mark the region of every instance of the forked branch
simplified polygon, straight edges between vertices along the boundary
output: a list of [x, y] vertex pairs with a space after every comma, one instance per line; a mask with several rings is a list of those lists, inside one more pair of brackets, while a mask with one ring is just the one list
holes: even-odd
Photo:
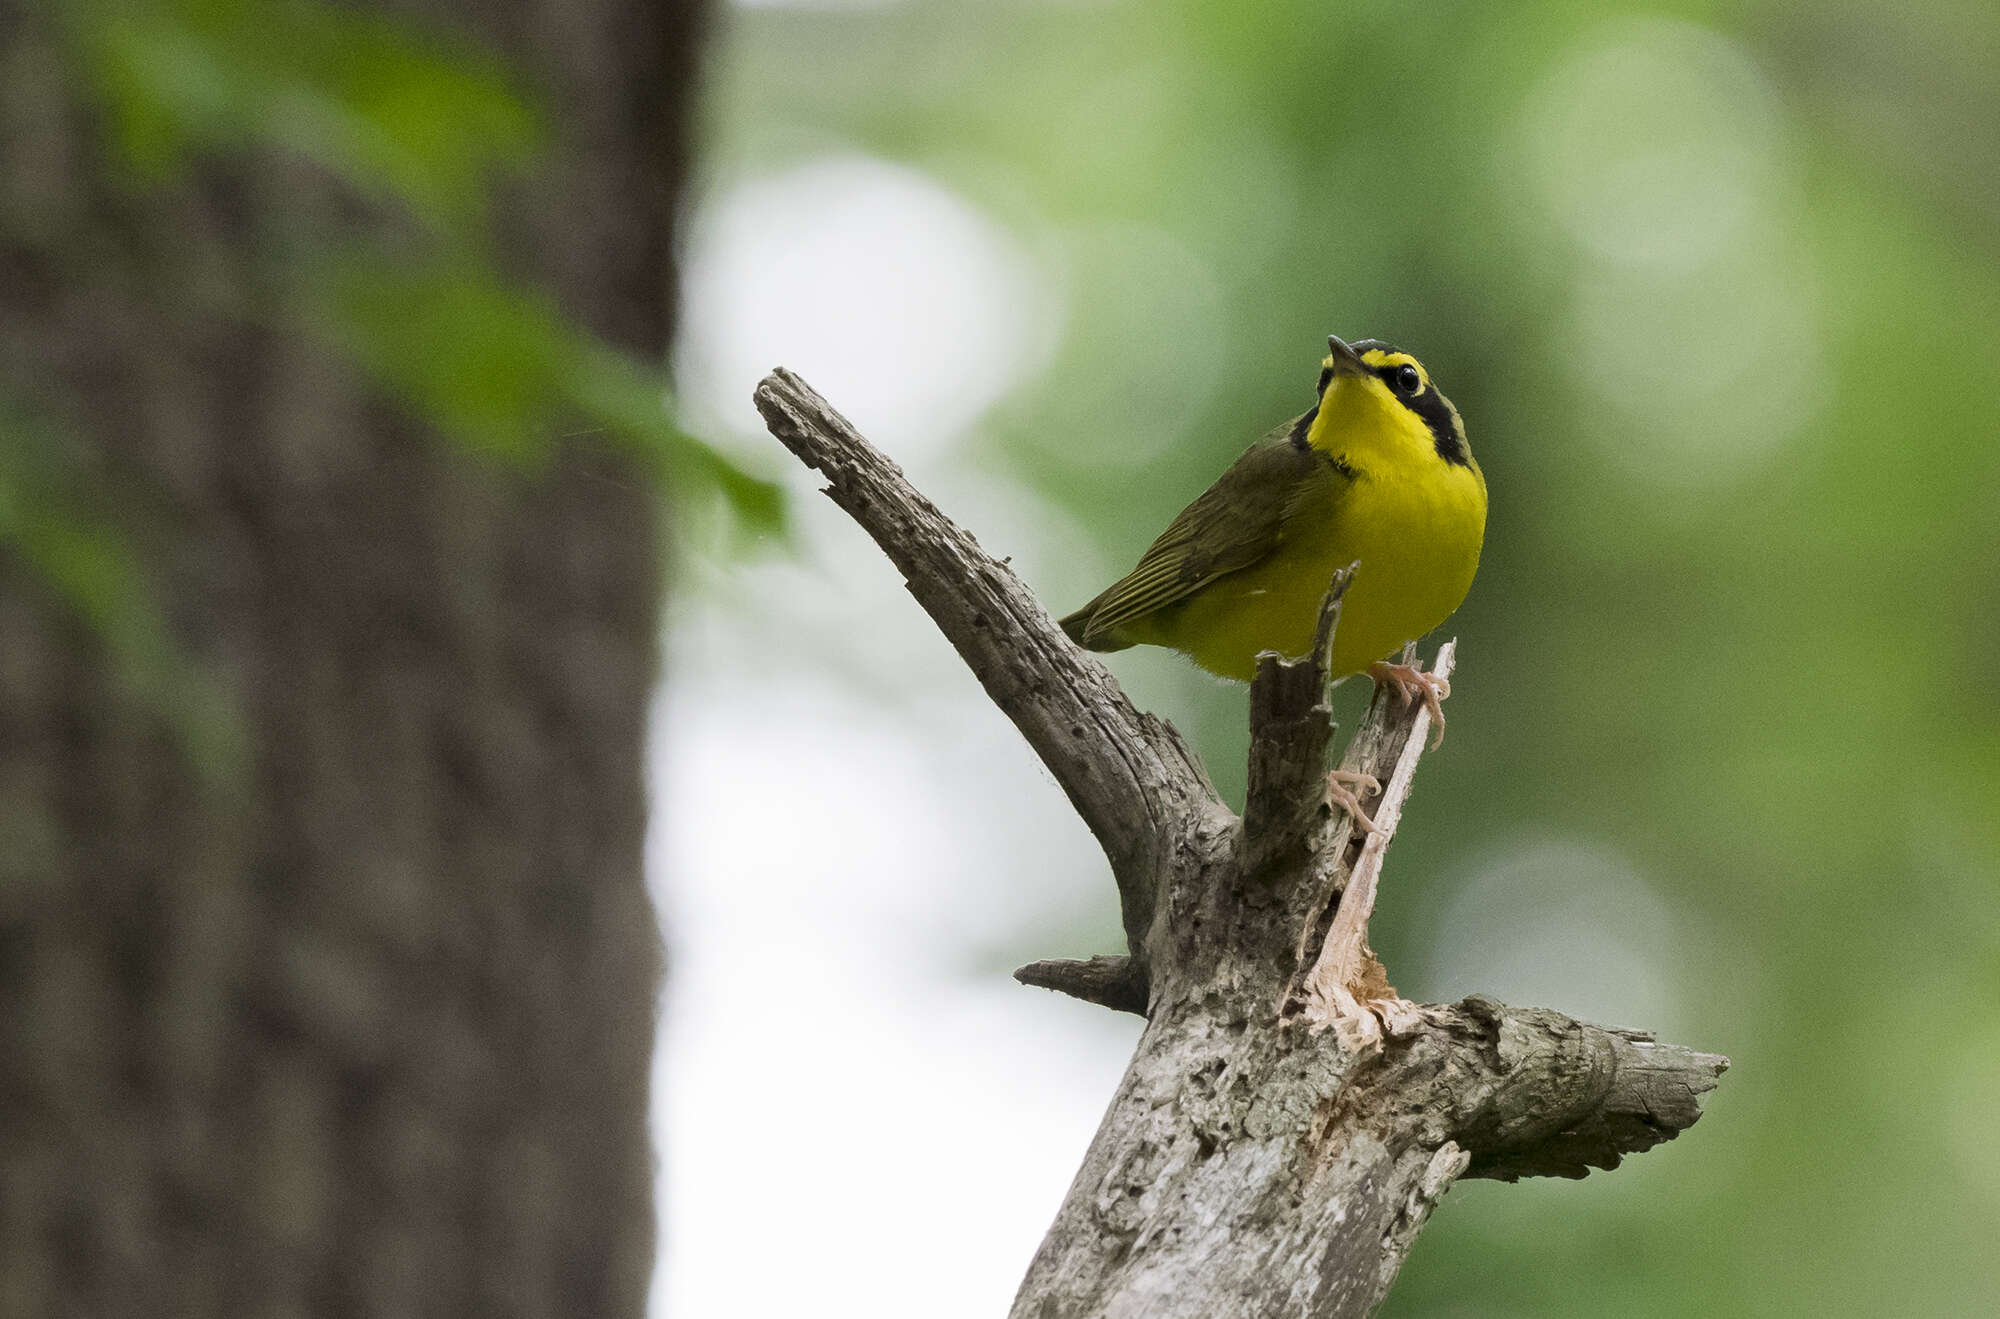
[[[1429, 1211], [1457, 1177], [1581, 1176], [1691, 1127], [1728, 1060], [1539, 1010], [1512, 1009], [1479, 997], [1443, 1007], [1401, 1001], [1367, 947], [1367, 926], [1385, 857], [1423, 755], [1428, 712], [1378, 693], [1341, 763], [1381, 782], [1371, 833], [1327, 803], [1326, 655], [1350, 573], [1331, 581], [1311, 655], [1261, 657], [1251, 691], [1252, 745], [1246, 810], [1240, 821], [1217, 799], [1201, 766], [1170, 726], [1134, 708], [1104, 667], [1072, 645], [1025, 586], [947, 519], [798, 377], [780, 370], [758, 386], [757, 403], [775, 436], [829, 480], [828, 493], [878, 541], [923, 606], [1055, 776], [1110, 858], [1129, 944], [1127, 955], [1024, 966], [1017, 978], [1148, 1018], [1146, 1030], [1104, 1121], [1014, 1303], [1015, 1319], [1079, 1319], [1111, 1313], [1210, 1319], [1281, 1313], [1318, 1319], [1365, 1314], [1382, 1298]], [[1456, 649], [1447, 642], [1432, 664], [1437, 677], [1451, 673]]]

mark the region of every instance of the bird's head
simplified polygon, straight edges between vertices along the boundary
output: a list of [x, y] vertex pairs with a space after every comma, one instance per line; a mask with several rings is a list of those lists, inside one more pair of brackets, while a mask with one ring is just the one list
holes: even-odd
[[1304, 435], [1311, 445], [1337, 459], [1346, 459], [1365, 469], [1382, 457], [1405, 463], [1418, 460], [1474, 468], [1461, 416], [1441, 393], [1422, 364], [1411, 355], [1376, 339], [1361, 340], [1351, 344], [1329, 335], [1329, 354], [1322, 363], [1316, 410]]

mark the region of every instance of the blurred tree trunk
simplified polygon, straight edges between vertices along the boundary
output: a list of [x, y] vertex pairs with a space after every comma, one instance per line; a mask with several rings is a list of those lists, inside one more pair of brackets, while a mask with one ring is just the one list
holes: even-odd
[[[133, 187], [108, 169], [91, 95], [57, 53], [50, 9], [0, 1], [0, 397], [43, 402], [67, 420], [79, 470], [133, 531], [172, 636], [231, 697], [246, 733], [245, 770], [227, 790], [206, 786], [157, 704], [124, 680], [107, 639], [16, 553], [0, 544], [0, 1315], [639, 1315], [655, 1247], [646, 1105], [660, 941], [642, 882], [643, 750], [660, 592], [658, 511], [645, 481], [599, 447], [567, 449], [526, 475], [456, 452], [281, 317], [242, 314], [281, 296], [270, 252], [377, 219], [306, 164], [254, 154], [210, 161], [157, 191]], [[700, 0], [425, 0], [396, 7], [496, 48], [541, 99], [554, 133], [544, 167], [505, 201], [504, 261], [581, 326], [637, 356], [664, 354], [675, 301], [669, 236], [684, 169]]]

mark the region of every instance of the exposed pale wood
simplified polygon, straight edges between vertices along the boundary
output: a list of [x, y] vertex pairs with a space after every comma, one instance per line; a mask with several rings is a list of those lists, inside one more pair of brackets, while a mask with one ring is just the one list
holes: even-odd
[[[1366, 941], [1387, 846], [1400, 822], [1431, 723], [1429, 709], [1417, 701], [1408, 720], [1370, 724], [1370, 737], [1356, 737], [1341, 767], [1373, 773], [1383, 784], [1380, 802], [1372, 809], [1377, 830], [1363, 837], [1328, 930], [1288, 1006], [1306, 1023], [1338, 1024], [1352, 1044], [1367, 1045], [1379, 1041], [1381, 1029], [1409, 1021], [1409, 1009], [1390, 988]], [[1447, 679], [1455, 666], [1456, 642], [1448, 641], [1440, 647], [1430, 673]], [[1394, 701], [1387, 688], [1377, 691], [1377, 707]], [[1386, 775], [1376, 771], [1383, 762], [1392, 765]]]
[[[1250, 694], [1252, 745], [1244, 819], [1217, 801], [1203, 771], [1170, 726], [1135, 710], [1103, 667], [1069, 643], [1023, 584], [952, 524], [799, 379], [781, 370], [760, 385], [756, 399], [775, 435], [832, 481], [829, 493], [871, 533], [993, 697], [1034, 746], [1106, 849], [1124, 908], [1129, 955], [1030, 964], [1016, 978], [1148, 1017], [1138, 1048], [1012, 1307], [1015, 1319], [1364, 1315], [1382, 1299], [1426, 1218], [1457, 1177], [1581, 1176], [1690, 1127], [1728, 1060], [1541, 1010], [1515, 1010], [1480, 997], [1447, 1007], [1398, 1000], [1367, 948], [1367, 921], [1431, 720], [1421, 704], [1404, 707], [1378, 692], [1341, 763], [1382, 780], [1376, 834], [1360, 835], [1323, 797], [1330, 725], [1323, 662], [1346, 577], [1331, 582], [1312, 655], [1260, 657]], [[1447, 642], [1432, 671], [1450, 673], [1456, 649]]]

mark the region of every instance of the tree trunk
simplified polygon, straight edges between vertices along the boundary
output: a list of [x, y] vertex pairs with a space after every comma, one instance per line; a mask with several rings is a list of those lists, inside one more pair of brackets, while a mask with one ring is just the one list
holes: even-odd
[[[306, 163], [245, 150], [144, 188], [110, 167], [100, 108], [58, 34], [63, 8], [0, 0], [0, 405], [55, 418], [70, 447], [57, 461], [133, 538], [174, 649], [187, 655], [241, 732], [240, 772], [216, 778], [190, 756], [215, 717], [134, 681], [116, 617], [91, 622], [30, 558], [0, 540], [0, 1313], [11, 1315], [259, 1315], [324, 1313], [638, 1316], [655, 1252], [647, 1100], [660, 939], [642, 882], [643, 748], [660, 597], [659, 515], [646, 480], [600, 446], [561, 448], [535, 473], [511, 471], [446, 445], [281, 310], [285, 239], [329, 246], [384, 219]], [[697, 0], [427, 0], [395, 6], [497, 49], [543, 101], [553, 140], [500, 222], [507, 268], [600, 338], [643, 358], [664, 355], [675, 302], [670, 250], [700, 12]]]
[[[1371, 831], [1326, 803], [1326, 753], [1331, 733], [1323, 670], [1351, 567], [1331, 581], [1312, 654], [1294, 660], [1263, 654], [1250, 692], [1251, 744], [1246, 808], [1240, 819], [1218, 800], [1202, 768], [1169, 724], [1136, 710], [1098, 661], [1075, 648], [1018, 579], [952, 523], [801, 380], [782, 369], [760, 384], [756, 400], [774, 436], [829, 480], [828, 494], [878, 541], [923, 606], [1059, 781], [1106, 851], [1123, 909], [1128, 955], [1026, 966], [1017, 978], [1149, 1018], [1129, 1069], [1013, 1304], [1013, 1319], [1340, 1319], [1367, 1314], [1386, 1293], [1430, 1211], [1457, 1177], [1580, 1176], [1672, 1138], [1693, 1123], [1728, 1060], [1543, 1011], [1512, 1009], [1478, 996], [1447, 1007], [1401, 1001], [1367, 947], [1367, 926], [1383, 862], [1422, 754], [1431, 717], [1420, 702], [1400, 711], [1380, 694], [1346, 749], [1341, 768], [1379, 781]], [[1432, 675], [1449, 677], [1457, 648], [1445, 644]]]

